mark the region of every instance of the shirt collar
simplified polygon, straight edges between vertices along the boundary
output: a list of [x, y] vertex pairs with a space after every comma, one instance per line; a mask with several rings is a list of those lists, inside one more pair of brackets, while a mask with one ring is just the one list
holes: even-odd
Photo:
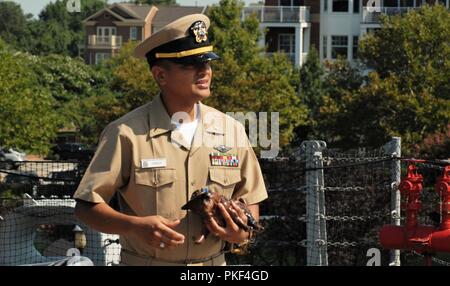
[[149, 135], [151, 138], [156, 136], [173, 130], [176, 127], [171, 123], [171, 119], [168, 114], [163, 102], [159, 93], [153, 100], [150, 105], [149, 120], [149, 126], [150, 128]]
[[[149, 128], [150, 126], [149, 134], [150, 138], [175, 130], [176, 126], [171, 121], [171, 119], [161, 98], [161, 94], [158, 94], [153, 100], [150, 105], [149, 116]], [[199, 122], [203, 127], [206, 132], [218, 134], [225, 134], [224, 130], [225, 130], [223, 123], [224, 123], [223, 118], [220, 120], [214, 116], [210, 116], [206, 115], [210, 112], [213, 112], [219, 114], [219, 111], [215, 110], [215, 109], [202, 104], [201, 102], [198, 102], [198, 108], [200, 111], [201, 117]]]

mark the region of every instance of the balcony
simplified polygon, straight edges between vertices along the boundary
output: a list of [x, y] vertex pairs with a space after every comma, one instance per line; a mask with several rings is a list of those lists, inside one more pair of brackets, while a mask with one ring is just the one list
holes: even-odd
[[106, 48], [111, 48], [120, 47], [122, 44], [122, 37], [120, 36], [105, 36], [89, 35], [88, 38], [88, 47], [94, 47], [101, 48], [99, 47]]
[[309, 7], [301, 6], [251, 6], [249, 7], [245, 7], [242, 11], [242, 20], [243, 20], [253, 14], [255, 14], [258, 20], [262, 23], [291, 23], [310, 22], [310, 12]]
[[363, 7], [362, 19], [362, 23], [379, 23], [382, 15], [386, 15], [390, 16], [395, 15], [400, 15], [416, 9], [419, 9], [421, 7]]

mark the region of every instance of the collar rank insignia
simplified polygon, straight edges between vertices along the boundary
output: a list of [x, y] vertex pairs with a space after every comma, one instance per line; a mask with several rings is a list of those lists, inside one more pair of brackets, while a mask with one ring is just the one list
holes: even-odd
[[220, 145], [216, 146], [213, 148], [221, 153], [225, 153], [232, 149], [231, 147], [228, 147], [224, 145]]
[[219, 166], [238, 167], [239, 165], [239, 159], [237, 154], [233, 154], [215, 153], [210, 153], [210, 156], [211, 166]]
[[195, 41], [198, 43], [201, 43], [207, 41], [207, 33], [206, 24], [202, 21], [197, 21], [192, 25], [190, 29], [192, 33], [195, 37]]

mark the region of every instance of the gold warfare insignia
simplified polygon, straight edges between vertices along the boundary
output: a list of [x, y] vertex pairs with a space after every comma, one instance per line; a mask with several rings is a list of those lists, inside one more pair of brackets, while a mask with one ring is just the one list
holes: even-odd
[[225, 153], [232, 149], [231, 147], [228, 147], [224, 145], [217, 145], [219, 146], [215, 146], [214, 149], [222, 153]]
[[199, 43], [207, 41], [207, 33], [206, 24], [202, 21], [197, 21], [192, 25], [190, 29], [193, 34], [195, 37], [196, 42]]

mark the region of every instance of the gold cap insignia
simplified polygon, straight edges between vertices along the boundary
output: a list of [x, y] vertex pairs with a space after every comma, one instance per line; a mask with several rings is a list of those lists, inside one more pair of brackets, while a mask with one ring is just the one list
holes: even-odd
[[190, 29], [195, 37], [196, 42], [199, 43], [207, 41], [207, 31], [206, 24], [202, 21], [197, 21], [192, 25]]

